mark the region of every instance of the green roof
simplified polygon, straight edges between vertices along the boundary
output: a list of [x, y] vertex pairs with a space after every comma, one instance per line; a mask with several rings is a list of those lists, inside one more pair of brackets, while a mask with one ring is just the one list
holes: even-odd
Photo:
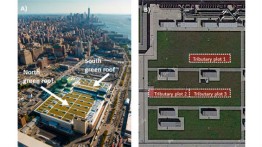
[[35, 111], [39, 113], [44, 113], [50, 116], [69, 122], [72, 120], [74, 115], [84, 118], [86, 117], [94, 102], [95, 101], [90, 95], [77, 92], [72, 92], [68, 94], [67, 94], [62, 97], [63, 100], [67, 100], [69, 106], [62, 106], [62, 103], [56, 99], [52, 96], [49, 97], [42, 105], [38, 107]]

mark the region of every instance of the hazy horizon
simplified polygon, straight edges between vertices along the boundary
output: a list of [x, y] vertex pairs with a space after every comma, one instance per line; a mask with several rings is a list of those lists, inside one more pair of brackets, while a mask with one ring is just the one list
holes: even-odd
[[[18, 15], [70, 15], [70, 13], [18, 13]], [[117, 14], [103, 13], [93, 13], [91, 14], [98, 15], [120, 15], [131, 16], [131, 14]], [[76, 12], [80, 14], [83, 14], [85, 12], [80, 13], [82, 12]], [[72, 13], [72, 14], [76, 14], [77, 13]]]
[[[105, 0], [18, 0], [18, 14], [62, 14], [79, 13], [83, 13], [88, 11], [88, 8], [90, 8], [91, 14], [120, 14], [127, 15], [131, 14], [131, 0], [109, 0], [111, 1]], [[21, 7], [26, 5], [27, 7], [27, 12], [25, 12], [21, 11]]]

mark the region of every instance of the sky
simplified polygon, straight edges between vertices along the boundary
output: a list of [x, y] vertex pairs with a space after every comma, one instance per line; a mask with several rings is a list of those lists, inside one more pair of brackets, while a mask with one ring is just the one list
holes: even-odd
[[[131, 0], [18, 0], [18, 13], [21, 14], [59, 14], [68, 13], [66, 14], [73, 13], [80, 13], [87, 12], [89, 7], [90, 7], [91, 13], [96, 14], [131, 14]], [[22, 11], [20, 10], [25, 10], [26, 6], [27, 7], [27, 11]]]

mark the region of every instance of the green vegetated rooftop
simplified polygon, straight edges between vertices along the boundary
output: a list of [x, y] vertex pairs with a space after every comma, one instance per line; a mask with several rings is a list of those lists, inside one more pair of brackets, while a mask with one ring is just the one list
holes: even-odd
[[178, 74], [178, 81], [158, 81], [157, 78], [157, 72], [149, 72], [148, 75], [148, 85], [150, 86], [154, 86], [154, 88], [231, 88], [231, 98], [148, 98], [148, 105], [151, 106], [206, 106], [240, 106], [241, 104], [241, 72], [221, 72], [220, 75], [220, 81], [216, 82], [210, 82], [207, 84], [199, 83], [199, 74], [198, 72], [194, 72], [180, 71]]
[[91, 108], [95, 100], [90, 95], [77, 92], [74, 92], [67, 94], [62, 97], [63, 100], [67, 100], [69, 106], [62, 106], [62, 103], [56, 99], [52, 96], [51, 96], [41, 105], [36, 110], [36, 112], [47, 114], [47, 115], [52, 116], [58, 119], [61, 119], [65, 121], [69, 122], [73, 119], [74, 115], [84, 118], [88, 115], [87, 114]]
[[200, 120], [199, 117], [199, 111], [191, 110], [182, 110], [184, 111], [179, 110], [178, 113], [179, 117], [184, 117], [184, 130], [182, 131], [170, 130], [157, 130], [157, 110], [148, 110], [148, 122], [150, 122], [148, 125], [148, 139], [151, 140], [240, 140], [241, 138], [241, 112], [239, 111], [220, 111], [220, 119], [216, 120]]
[[109, 89], [107, 88], [110, 88], [109, 84], [101, 82], [100, 85], [101, 86], [93, 86], [95, 82], [94, 80], [86, 79], [80, 79], [76, 85], [75, 83], [75, 87], [76, 87], [87, 90], [91, 91], [95, 91], [95, 92], [101, 88], [103, 88], [107, 90]]
[[[149, 68], [169, 68], [176, 67], [180, 68], [187, 67], [231, 67], [237, 68], [241, 67], [241, 32], [221, 32], [223, 31], [211, 32], [207, 31], [203, 32], [197, 31], [198, 32], [183, 31], [179, 32], [169, 31], [157, 31], [157, 60], [150, 60], [148, 64]], [[232, 62], [230, 63], [189, 63], [188, 58], [190, 53], [230, 53]]]
[[[110, 84], [102, 82], [101, 81], [100, 86], [94, 86], [94, 84], [95, 80], [90, 79], [86, 79], [72, 76], [68, 77], [64, 77], [59, 80], [57, 80], [55, 84], [52, 88], [56, 95], [60, 97], [64, 100], [67, 100], [69, 106], [62, 106], [62, 103], [56, 99], [52, 96], [49, 96], [35, 111], [39, 113], [41, 113], [69, 122], [73, 119], [74, 116], [76, 116], [84, 118], [88, 115], [89, 111], [90, 110], [97, 99], [91, 95], [86, 93], [75, 91], [74, 92], [73, 87], [82, 88], [80, 89], [95, 92], [102, 88], [107, 92], [110, 88]], [[100, 95], [99, 91], [97, 94]]]

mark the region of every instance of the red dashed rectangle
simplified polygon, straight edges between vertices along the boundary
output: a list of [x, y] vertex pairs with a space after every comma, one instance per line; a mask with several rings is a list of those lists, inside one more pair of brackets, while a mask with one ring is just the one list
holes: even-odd
[[188, 88], [186, 89], [149, 89], [148, 94], [149, 97], [152, 98], [231, 98], [231, 88], [203, 88], [205, 89], [199, 88], [191, 88], [193, 89]]
[[162, 97], [173, 98], [180, 97], [178, 98], [184, 97], [188, 97], [189, 95], [189, 91], [186, 89], [150, 89], [149, 92], [149, 97], [157, 97], [161, 98]]
[[231, 63], [231, 54], [229, 53], [219, 54], [221, 53], [211, 53], [213, 54], [205, 53], [190, 53], [189, 56], [189, 63]]
[[231, 96], [231, 89], [229, 88], [225, 88], [227, 89], [190, 89], [190, 95], [191, 97], [202, 98], [230, 98]]

